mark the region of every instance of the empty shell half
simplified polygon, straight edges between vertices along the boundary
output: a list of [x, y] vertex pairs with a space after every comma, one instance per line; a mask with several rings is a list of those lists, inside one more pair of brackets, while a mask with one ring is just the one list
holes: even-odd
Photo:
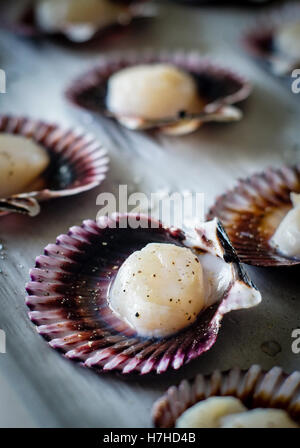
[[29, 317], [37, 326], [39, 333], [47, 339], [52, 347], [64, 353], [66, 357], [98, 371], [116, 371], [126, 374], [133, 373], [146, 374], [151, 372], [162, 373], [170, 369], [177, 369], [209, 350], [216, 341], [222, 317], [230, 311], [254, 306], [261, 302], [260, 294], [250, 280], [240, 263], [219, 221], [215, 220], [201, 224], [189, 235], [180, 230], [165, 228], [161, 223], [140, 215], [116, 215], [100, 218], [97, 222], [90, 220], [84, 221], [81, 227], [72, 227], [66, 235], [59, 236], [55, 244], [49, 244], [42, 255], [36, 258], [36, 266], [30, 272], [31, 280], [26, 287], [28, 293], [27, 304], [30, 309]]

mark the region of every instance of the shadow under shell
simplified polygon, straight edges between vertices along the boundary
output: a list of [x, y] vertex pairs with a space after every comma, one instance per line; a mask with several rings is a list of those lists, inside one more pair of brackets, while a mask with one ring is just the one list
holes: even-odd
[[45, 249], [45, 254], [37, 257], [35, 268], [31, 270], [31, 279], [26, 288], [28, 293], [27, 304], [31, 310], [30, 318], [38, 327], [39, 333], [47, 339], [52, 347], [61, 351], [69, 358], [84, 363], [85, 366], [104, 371], [117, 370], [123, 373], [138, 373], [145, 374], [155, 370], [158, 374], [164, 372], [170, 367], [177, 369], [210, 348], [215, 342], [219, 326], [219, 317], [216, 312], [219, 303], [209, 308], [201, 314], [196, 322], [179, 333], [166, 338], [149, 338], [141, 337], [113, 314], [109, 307], [107, 299], [109, 289], [120, 266], [131, 253], [142, 248], [147, 244], [153, 242], [171, 243], [181, 245], [184, 237], [181, 231], [166, 230], [161, 224], [158, 228], [139, 228], [135, 229], [125, 228], [100, 228], [94, 221], [88, 220], [80, 227], [73, 227], [68, 234], [59, 236], [56, 244], [49, 244]]

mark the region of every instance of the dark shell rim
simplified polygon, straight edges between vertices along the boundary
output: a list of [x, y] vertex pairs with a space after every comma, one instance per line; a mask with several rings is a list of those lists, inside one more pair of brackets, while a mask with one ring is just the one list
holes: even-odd
[[[66, 98], [74, 105], [80, 108], [101, 114], [117, 121], [121, 118], [104, 109], [86, 106], [78, 99], [81, 95], [90, 89], [102, 84], [106, 84], [107, 70], [110, 76], [121, 68], [128, 67], [136, 64], [162, 62], [172, 63], [183, 68], [188, 72], [192, 64], [197, 64], [193, 66], [194, 71], [201, 73], [206, 72], [210, 73], [212, 77], [216, 77], [220, 75], [227, 79], [235, 82], [240, 87], [236, 92], [208, 103], [205, 107], [207, 112], [199, 114], [186, 114], [184, 118], [190, 121], [200, 119], [206, 114], [212, 112], [216, 112], [224, 106], [231, 106], [244, 101], [248, 98], [252, 91], [252, 83], [237, 71], [230, 69], [210, 60], [206, 57], [201, 55], [195, 50], [186, 51], [180, 50], [169, 51], [164, 49], [160, 50], [149, 49], [141, 52], [129, 51], [121, 54], [117, 52], [112, 54], [101, 63], [81, 75], [71, 82], [65, 91]], [[160, 129], [180, 122], [181, 118], [176, 117], [166, 123], [162, 120], [158, 120], [149, 125], [146, 129]], [[139, 117], [135, 117], [146, 124], [151, 121]], [[124, 116], [123, 118], [134, 118]]]
[[[203, 334], [201, 323], [197, 321], [180, 332], [167, 338], [159, 338], [157, 346], [146, 357], [139, 359], [139, 353], [134, 352], [134, 356], [126, 358], [124, 362], [111, 366], [110, 360], [105, 360], [101, 363], [90, 361], [94, 354], [87, 358], [81, 359], [80, 364], [93, 369], [98, 372], [113, 371], [127, 375], [134, 374], [144, 375], [152, 372], [164, 373], [171, 368], [177, 370], [211, 348], [215, 343], [223, 316], [234, 309], [239, 309], [259, 304], [259, 299], [253, 304], [249, 305], [248, 300], [235, 302], [235, 297], [229, 296], [234, 286], [242, 284], [251, 289], [257, 291], [238, 259], [235, 252], [228, 239], [222, 225], [218, 222], [216, 229], [218, 242], [222, 247], [224, 255], [224, 261], [233, 265], [232, 280], [219, 303], [213, 309], [207, 322], [207, 328]], [[57, 248], [64, 248], [60, 245], [66, 238], [70, 239], [79, 234], [85, 233], [85, 239], [87, 234], [98, 232], [101, 237], [101, 232], [110, 225], [133, 216], [151, 222], [155, 221], [147, 216], [127, 214], [115, 214], [110, 217], [104, 217], [100, 225], [91, 220], [83, 221], [81, 226], [72, 227], [66, 235], [60, 235], [57, 239], [55, 245], [49, 245], [45, 247], [44, 255], [37, 257], [35, 268], [30, 270], [31, 281], [25, 285], [28, 295], [26, 301], [27, 306], [33, 311], [29, 312], [29, 317], [37, 327], [39, 333], [49, 342], [53, 338], [39, 330], [43, 324], [43, 317], [36, 312], [35, 299], [44, 300], [49, 296], [47, 280], [39, 281], [36, 276], [35, 269], [42, 270], [47, 278], [49, 266], [48, 259], [52, 258], [50, 252], [57, 254]], [[161, 223], [156, 221], [165, 233], [182, 241], [182, 231], [175, 229], [164, 227]], [[67, 358], [78, 361], [79, 357], [67, 356], [67, 352], [72, 350], [66, 350], [50, 344], [54, 348], [58, 349], [64, 353]], [[117, 359], [118, 353], [113, 352], [112, 358]], [[63, 262], [56, 261], [58, 270]], [[135, 335], [138, 342], [145, 339]], [[62, 307], [54, 306], [54, 310]], [[147, 340], [150, 344], [153, 338]], [[109, 329], [110, 335], [114, 334]], [[112, 346], [106, 345], [106, 349]], [[70, 241], [67, 246], [70, 248]], [[195, 332], [198, 328], [199, 333]]]
[[291, 417], [300, 425], [300, 372], [296, 371], [291, 374], [286, 374], [281, 367], [274, 367], [267, 371], [258, 365], [253, 365], [248, 369], [242, 370], [238, 367], [221, 372], [217, 369], [211, 374], [204, 375], [200, 373], [191, 380], [182, 380], [179, 385], [170, 387], [165, 394], [156, 401], [152, 408], [152, 420], [155, 428], [170, 428], [174, 427], [177, 419], [191, 406], [212, 396], [233, 396], [238, 398], [249, 408], [278, 408], [286, 410]]
[[[255, 258], [247, 254], [247, 249], [242, 250], [240, 244], [241, 240], [236, 233], [233, 237], [227, 226], [233, 223], [232, 219], [227, 222], [223, 214], [228, 210], [223, 204], [224, 200], [232, 195], [239, 194], [243, 195], [242, 191], [244, 186], [249, 184], [253, 179], [261, 179], [265, 181], [267, 176], [274, 175], [274, 176], [281, 175], [284, 177], [289, 173], [299, 176], [299, 182], [300, 180], [300, 164], [295, 165], [285, 165], [279, 168], [274, 167], [270, 167], [264, 171], [255, 173], [247, 177], [238, 180], [236, 186], [216, 198], [214, 203], [210, 208], [207, 214], [206, 218], [211, 219], [214, 217], [219, 217], [228, 233], [241, 261], [246, 264], [261, 267], [272, 267], [295, 266], [300, 264], [300, 258], [288, 257], [276, 250], [267, 242], [268, 251], [267, 252], [268, 258], [264, 258], [256, 253]], [[291, 192], [296, 191], [287, 186], [290, 195]], [[256, 242], [260, 244], [258, 240], [252, 238], [252, 244]], [[290, 200], [286, 204], [287, 205], [291, 204]], [[230, 210], [231, 215], [234, 210]], [[237, 210], [234, 214], [238, 215]], [[276, 194], [275, 190], [272, 191]]]
[[[51, 152], [59, 154], [64, 154], [64, 159], [71, 164], [83, 159], [84, 163], [83, 172], [92, 170], [93, 174], [86, 174], [86, 180], [83, 175], [82, 184], [71, 186], [76, 183], [76, 178], [71, 183], [68, 188], [63, 188], [59, 190], [54, 190], [47, 188], [41, 190], [17, 194], [11, 197], [16, 198], [30, 198], [42, 201], [54, 198], [75, 195], [92, 189], [100, 185], [105, 178], [109, 167], [109, 162], [108, 153], [105, 147], [91, 134], [86, 132], [80, 128], [63, 128], [58, 124], [21, 116], [0, 114], [0, 132], [27, 137]], [[48, 141], [48, 145], [44, 144]]]
[[272, 51], [268, 51], [263, 49], [258, 43], [260, 41], [266, 39], [273, 39], [274, 32], [274, 28], [270, 25], [266, 30], [265, 26], [263, 29], [259, 28], [255, 28], [249, 31], [244, 35], [242, 39], [242, 43], [245, 49], [254, 56], [260, 58], [269, 60], [269, 58], [275, 53]]

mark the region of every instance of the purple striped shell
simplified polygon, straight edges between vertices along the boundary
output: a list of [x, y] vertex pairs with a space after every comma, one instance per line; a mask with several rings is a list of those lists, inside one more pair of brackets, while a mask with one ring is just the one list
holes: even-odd
[[240, 180], [235, 188], [219, 197], [209, 211], [208, 218], [218, 217], [222, 222], [231, 241], [242, 263], [258, 266], [289, 266], [299, 264], [300, 260], [295, 258], [289, 258], [279, 253], [275, 248], [270, 245], [270, 240], [284, 216], [292, 207], [290, 192], [300, 193], [300, 165], [296, 166], [285, 166], [279, 169], [271, 168], [245, 179]]
[[10, 198], [0, 198], [0, 215], [3, 210], [27, 213], [33, 216], [39, 212], [39, 202], [50, 199], [78, 194], [96, 187], [103, 181], [106, 176], [109, 160], [107, 156], [107, 150], [90, 135], [84, 135], [81, 131], [73, 130], [63, 130], [59, 126], [27, 118], [4, 115], [0, 115], [0, 132], [14, 134], [33, 139], [37, 143], [46, 149], [50, 156], [50, 164], [43, 176], [45, 182], [45, 186], [42, 190], [17, 194]]
[[[117, 55], [109, 58], [104, 62], [75, 80], [66, 91], [67, 98], [74, 104], [80, 107], [112, 117], [128, 128], [136, 130], [151, 129], [156, 129], [171, 135], [183, 135], [194, 131], [206, 122], [213, 121], [226, 122], [239, 120], [242, 116], [241, 110], [232, 105], [244, 101], [250, 94], [252, 89], [250, 84], [245, 78], [234, 72], [216, 65], [205, 59], [195, 52], [186, 52], [178, 51], [174, 53], [164, 52], [156, 53], [148, 52], [140, 54], [130, 53], [123, 55]], [[192, 75], [197, 83], [199, 96], [205, 105], [202, 113], [193, 115], [189, 114], [164, 120], [147, 120], [140, 117], [113, 116], [106, 108], [107, 83], [111, 75], [123, 68], [140, 64], [148, 64], [150, 63], [170, 63], [184, 70]]]
[[165, 395], [158, 399], [153, 406], [152, 413], [153, 422], [155, 427], [166, 428], [174, 427], [178, 418], [189, 408], [195, 404], [210, 397], [217, 396], [233, 396], [241, 400], [248, 409], [259, 408], [278, 408], [286, 410], [289, 414], [296, 422], [300, 423], [300, 372], [296, 371], [289, 375], [285, 374], [281, 367], [274, 367], [270, 370], [266, 372], [259, 365], [253, 365], [247, 370], [242, 370], [235, 368], [225, 372], [215, 371], [210, 375], [205, 375], [199, 374], [191, 381], [184, 380], [177, 386], [173, 386], [169, 388]]
[[[215, 220], [197, 227], [197, 248], [201, 247], [200, 255], [207, 252], [225, 263], [231, 273], [227, 284], [216, 292], [216, 303], [200, 314], [196, 322], [175, 335], [164, 338], [151, 338], [141, 337], [113, 314], [107, 300], [109, 288], [124, 260], [133, 252], [140, 249], [150, 242], [172, 243], [179, 245], [186, 245], [186, 235], [180, 230], [168, 229], [158, 222], [141, 215], [122, 215], [116, 214], [110, 217], [101, 217], [98, 222], [87, 220], [80, 226], [70, 228], [68, 234], [59, 236], [55, 244], [49, 244], [44, 251], [44, 255], [37, 257], [35, 267], [30, 271], [31, 281], [25, 286], [28, 294], [26, 303], [30, 309], [29, 317], [37, 326], [38, 332], [49, 341], [50, 346], [62, 352], [65, 356], [97, 371], [117, 371], [124, 374], [137, 373], [144, 375], [151, 372], [162, 373], [170, 369], [177, 369], [211, 348], [216, 340], [223, 315], [234, 309], [246, 308], [258, 304], [262, 298], [247, 276], [226, 236], [220, 223]], [[133, 229], [128, 226], [129, 220], [133, 217], [141, 222], [141, 227]]]

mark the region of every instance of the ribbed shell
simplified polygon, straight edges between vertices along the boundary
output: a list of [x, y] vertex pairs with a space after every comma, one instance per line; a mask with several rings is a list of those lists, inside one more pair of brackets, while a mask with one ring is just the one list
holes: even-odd
[[45, 174], [46, 184], [46, 188], [39, 191], [24, 193], [20, 195], [15, 195], [14, 198], [21, 196], [22, 201], [27, 199], [41, 201], [49, 199], [77, 194], [94, 188], [100, 184], [106, 176], [109, 161], [106, 149], [90, 135], [83, 134], [81, 130], [65, 130], [55, 124], [49, 124], [43, 121], [34, 120], [29, 118], [4, 115], [0, 115], [0, 132], [14, 134], [30, 138], [47, 150], [50, 156], [50, 165]]
[[[186, 115], [184, 119], [175, 117], [174, 121], [157, 120], [149, 123], [146, 119], [137, 117], [137, 123], [130, 129], [145, 129], [156, 128], [170, 134], [179, 135], [194, 131], [205, 121], [205, 115], [215, 112], [219, 115], [215, 121], [232, 121], [240, 118], [229, 118], [228, 114], [241, 114], [240, 110], [233, 107], [233, 104], [239, 103], [248, 97], [252, 89], [250, 84], [245, 78], [234, 72], [214, 64], [200, 56], [197, 52], [185, 52], [181, 51], [171, 52], [165, 51], [157, 52], [149, 51], [144, 53], [134, 53], [116, 54], [108, 58], [104, 62], [75, 80], [66, 91], [67, 98], [74, 104], [80, 107], [106, 115], [112, 116], [106, 108], [106, 101], [107, 83], [111, 75], [123, 68], [139, 64], [158, 63], [169, 63], [181, 68], [192, 75], [197, 82], [199, 95], [206, 105], [204, 111], [197, 119], [197, 115], [190, 117]], [[127, 126], [126, 121], [129, 117], [114, 117]]]
[[[162, 373], [170, 368], [177, 369], [208, 350], [215, 342], [223, 315], [233, 309], [237, 309], [253, 305], [244, 303], [240, 297], [230, 296], [230, 288], [226, 293], [223, 299], [203, 312], [195, 323], [178, 333], [167, 338], [142, 338], [113, 314], [108, 304], [107, 297], [109, 288], [120, 266], [131, 253], [142, 248], [150, 242], [164, 242], [183, 245], [184, 235], [180, 230], [173, 230], [165, 228], [159, 223], [142, 216], [137, 217], [142, 221], [143, 226], [136, 229], [130, 228], [127, 222], [131, 215], [115, 215], [111, 217], [104, 217], [97, 223], [91, 220], [84, 221], [81, 227], [72, 227], [66, 235], [59, 236], [55, 244], [49, 244], [44, 251], [44, 255], [37, 257], [35, 267], [30, 271], [31, 281], [25, 286], [28, 293], [26, 302], [31, 311], [28, 315], [37, 326], [39, 333], [47, 339], [52, 347], [63, 352], [66, 357], [80, 362], [85, 366], [100, 371], [117, 371], [124, 374], [133, 373], [146, 374], [151, 372]], [[233, 263], [233, 285], [243, 284], [247, 290], [254, 288], [243, 269], [239, 264], [235, 254], [219, 226], [218, 231], [219, 239], [224, 245], [226, 258]], [[257, 296], [255, 305], [261, 299]]]
[[240, 399], [247, 408], [278, 408], [286, 410], [293, 419], [300, 424], [300, 372], [296, 371], [289, 375], [285, 374], [281, 367], [274, 367], [270, 370], [266, 372], [258, 365], [253, 365], [247, 370], [242, 370], [235, 368], [225, 372], [215, 371], [210, 375], [205, 375], [199, 374], [191, 381], [184, 380], [177, 386], [170, 387], [164, 396], [157, 400], [152, 409], [152, 415], [154, 426], [161, 428], [170, 428], [175, 426], [176, 421], [183, 412], [198, 402], [213, 396], [232, 396]]
[[292, 206], [290, 192], [300, 193], [300, 165], [297, 166], [285, 166], [279, 169], [269, 168], [265, 172], [256, 174], [248, 178], [239, 181], [236, 187], [232, 190], [219, 197], [210, 210], [208, 218], [218, 217], [224, 226], [229, 237], [242, 262], [257, 266], [285, 266], [299, 264], [300, 260], [283, 256], [275, 248], [270, 245], [270, 240], [282, 219]]

